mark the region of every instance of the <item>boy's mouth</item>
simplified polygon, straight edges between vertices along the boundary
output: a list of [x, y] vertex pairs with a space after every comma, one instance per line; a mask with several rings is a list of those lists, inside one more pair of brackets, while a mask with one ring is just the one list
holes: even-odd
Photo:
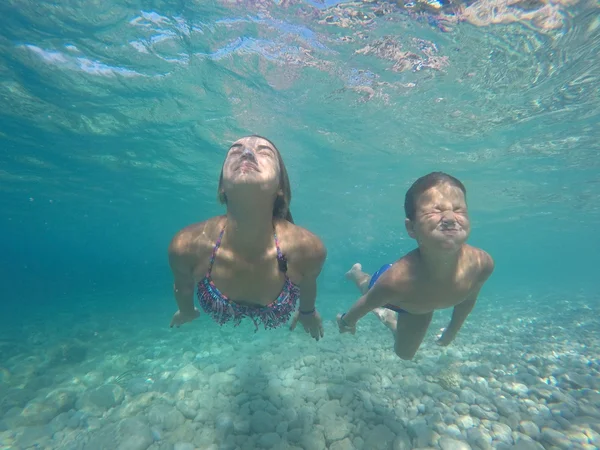
[[461, 231], [461, 229], [456, 227], [449, 228], [443, 227], [439, 229], [441, 230], [440, 231], [446, 234], [455, 234]]

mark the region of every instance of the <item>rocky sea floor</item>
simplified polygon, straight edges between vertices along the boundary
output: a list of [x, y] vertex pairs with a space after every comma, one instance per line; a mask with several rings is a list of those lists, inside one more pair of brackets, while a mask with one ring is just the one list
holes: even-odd
[[129, 450], [258, 449], [355, 450], [404, 449], [594, 449], [600, 447], [600, 338], [599, 301], [581, 296], [570, 300], [525, 298], [508, 308], [499, 300], [482, 300], [453, 344], [445, 349], [434, 344], [436, 333], [448, 322], [449, 312], [437, 313], [425, 341], [414, 361], [402, 361], [394, 355], [391, 333], [371, 314], [360, 322], [356, 336], [339, 335], [330, 314], [325, 317], [325, 338], [317, 343], [301, 331], [280, 330], [254, 333], [252, 324], [219, 328], [205, 317], [179, 329], [168, 329], [169, 316], [160, 323], [100, 317], [74, 325], [69, 315], [23, 328], [20, 336], [4, 331], [0, 343], [0, 449]]

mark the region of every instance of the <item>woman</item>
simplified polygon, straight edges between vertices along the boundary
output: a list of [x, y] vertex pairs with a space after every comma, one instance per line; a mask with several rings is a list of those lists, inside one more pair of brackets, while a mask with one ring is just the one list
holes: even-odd
[[288, 175], [280, 154], [274, 144], [267, 139], [257, 136], [249, 136], [236, 141], [228, 151], [220, 176], [218, 194], [220, 202], [226, 205], [227, 213], [187, 227], [176, 234], [169, 247], [169, 261], [174, 277], [174, 291], [179, 310], [174, 315], [170, 325], [177, 327], [198, 317], [200, 313], [194, 306], [194, 291], [196, 286], [200, 307], [221, 325], [230, 321], [237, 326], [245, 316], [252, 320], [257, 330], [260, 323], [266, 329], [284, 326], [293, 315], [290, 330], [294, 329], [298, 321], [304, 326], [305, 331], [318, 341], [323, 335], [322, 320], [315, 308], [316, 282], [326, 257], [326, 250], [320, 239], [305, 229], [294, 225], [290, 211], [291, 191]]

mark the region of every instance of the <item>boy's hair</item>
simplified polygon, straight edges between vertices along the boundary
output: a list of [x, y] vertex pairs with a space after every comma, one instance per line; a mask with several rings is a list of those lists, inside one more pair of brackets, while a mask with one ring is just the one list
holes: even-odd
[[406, 217], [411, 220], [414, 220], [416, 211], [416, 203], [419, 197], [422, 193], [435, 186], [446, 183], [458, 188], [462, 191], [466, 199], [466, 187], [456, 178], [443, 172], [432, 172], [417, 179], [408, 190], [406, 193], [404, 207]]

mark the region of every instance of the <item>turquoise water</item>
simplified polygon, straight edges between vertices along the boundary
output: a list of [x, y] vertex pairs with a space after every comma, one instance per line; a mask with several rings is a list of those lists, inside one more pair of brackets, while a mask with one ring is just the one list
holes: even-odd
[[[309, 1], [255, 2], [32, 2], [9, 0], [0, 5], [0, 225], [2, 298], [0, 306], [0, 449], [218, 449], [581, 448], [600, 446], [598, 228], [600, 224], [600, 83], [600, 16], [597, 1], [515, 2], [484, 0], [462, 4]], [[168, 327], [175, 305], [165, 250], [172, 236], [184, 226], [224, 212], [216, 199], [219, 170], [230, 142], [251, 132], [269, 137], [280, 148], [292, 181], [292, 210], [296, 223], [316, 233], [328, 247], [328, 258], [319, 282], [317, 305], [324, 319], [325, 339], [316, 344], [300, 331], [252, 332], [253, 325], [220, 328], [205, 317], [174, 331]], [[450, 172], [466, 184], [473, 231], [469, 242], [491, 253], [497, 268], [455, 342], [445, 350], [434, 344], [435, 334], [446, 325], [451, 311], [438, 312], [418, 356], [408, 363], [394, 356], [391, 336], [373, 315], [362, 319], [356, 336], [339, 335], [333, 320], [358, 298], [344, 274], [357, 260], [370, 272], [414, 247], [404, 230], [403, 193], [416, 178], [435, 169]]]

